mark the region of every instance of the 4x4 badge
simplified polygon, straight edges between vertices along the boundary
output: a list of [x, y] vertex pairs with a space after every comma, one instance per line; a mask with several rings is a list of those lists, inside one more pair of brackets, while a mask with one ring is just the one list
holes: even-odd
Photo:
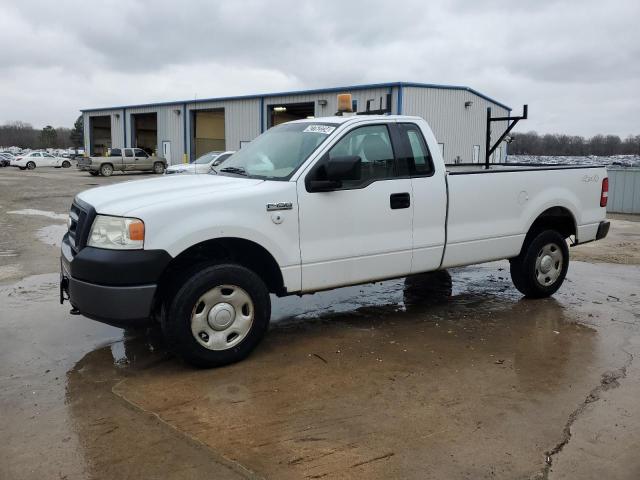
[[266, 210], [269, 211], [290, 210], [293, 208], [292, 202], [280, 202], [276, 203], [268, 203], [266, 206]]

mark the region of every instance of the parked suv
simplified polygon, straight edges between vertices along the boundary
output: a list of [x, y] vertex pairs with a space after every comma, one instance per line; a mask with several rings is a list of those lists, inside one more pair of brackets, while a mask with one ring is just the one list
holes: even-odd
[[115, 171], [152, 171], [157, 174], [163, 174], [167, 164], [165, 159], [154, 155], [150, 155], [140, 148], [112, 148], [108, 156], [102, 157], [85, 157], [78, 160], [78, 168], [83, 171], [87, 171], [92, 175], [110, 176]]

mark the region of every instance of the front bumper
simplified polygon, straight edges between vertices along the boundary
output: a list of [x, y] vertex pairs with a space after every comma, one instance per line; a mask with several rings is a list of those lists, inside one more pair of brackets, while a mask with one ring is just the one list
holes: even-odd
[[78, 312], [89, 318], [118, 326], [141, 325], [147, 322], [152, 314], [159, 280], [162, 273], [171, 260], [171, 256], [163, 250], [143, 250], [119, 251], [85, 247], [75, 253], [72, 247], [67, 233], [63, 239], [61, 250], [61, 266], [60, 295], [61, 303], [67, 299]]
[[73, 307], [86, 317], [103, 322], [120, 326], [127, 325], [144, 324], [148, 322], [151, 316], [157, 284], [130, 286], [112, 286], [102, 285], [86, 282], [73, 278], [62, 266], [60, 286], [61, 292], [61, 301], [65, 298], [69, 300]]

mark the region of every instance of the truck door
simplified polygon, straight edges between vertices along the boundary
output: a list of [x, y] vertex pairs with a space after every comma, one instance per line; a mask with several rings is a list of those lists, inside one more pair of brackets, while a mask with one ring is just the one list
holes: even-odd
[[134, 153], [132, 148], [126, 148], [122, 150], [124, 154], [122, 157], [122, 165], [120, 168], [123, 170], [135, 170], [135, 158]]
[[135, 161], [135, 165], [133, 169], [138, 170], [152, 170], [152, 164], [150, 156], [143, 150], [139, 148], [134, 148]]
[[318, 162], [327, 161], [330, 157], [359, 155], [362, 162], [361, 179], [345, 181], [340, 189], [328, 192], [308, 192], [305, 180], [307, 176], [316, 175], [313, 168], [299, 179], [297, 187], [299, 207], [302, 291], [309, 291], [405, 275], [410, 272], [411, 264], [413, 201], [411, 179], [399, 171], [388, 124], [382, 123], [355, 127], [344, 134]]
[[[413, 207], [413, 252], [411, 269], [412, 273], [431, 271], [439, 268], [442, 258], [445, 242], [445, 228], [447, 205], [447, 195], [443, 162], [439, 160], [435, 162], [421, 129], [416, 123], [399, 123], [396, 130], [398, 134], [398, 150], [401, 158], [407, 162], [407, 167], [411, 176]], [[433, 147], [438, 148], [434, 141]]]

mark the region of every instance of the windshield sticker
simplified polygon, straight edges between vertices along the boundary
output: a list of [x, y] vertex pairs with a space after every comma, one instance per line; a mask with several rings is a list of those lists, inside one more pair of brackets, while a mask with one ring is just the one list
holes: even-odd
[[336, 127], [325, 125], [310, 125], [304, 129], [303, 132], [319, 133], [328, 135], [334, 131]]

